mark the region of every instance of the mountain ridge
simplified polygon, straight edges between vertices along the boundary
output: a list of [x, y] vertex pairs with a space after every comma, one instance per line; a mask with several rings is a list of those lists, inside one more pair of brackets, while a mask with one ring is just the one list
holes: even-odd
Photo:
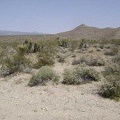
[[67, 38], [82, 39], [82, 38], [87, 39], [99, 40], [102, 39], [120, 39], [120, 27], [116, 28], [107, 27], [105, 28], [100, 28], [88, 26], [84, 24], [82, 24], [78, 26], [72, 30], [65, 32], [63, 32], [56, 34], [58, 37]]
[[0, 36], [5, 36], [18, 35], [37, 35], [42, 34], [44, 33], [36, 32], [26, 32], [16, 31], [4, 30], [0, 30]]
[[46, 34], [38, 32], [24, 32], [14, 31], [4, 30], [0, 30], [0, 36], [10, 36], [21, 35], [19, 36], [24, 35], [50, 35], [54, 37], [66, 38], [75, 39], [84, 39], [97, 40], [101, 40], [108, 39], [106, 40], [113, 39], [120, 39], [120, 27], [114, 28], [109, 27], [103, 28], [99, 28], [90, 26], [83, 24], [82, 24], [78, 26], [73, 29], [68, 31], [55, 34]]

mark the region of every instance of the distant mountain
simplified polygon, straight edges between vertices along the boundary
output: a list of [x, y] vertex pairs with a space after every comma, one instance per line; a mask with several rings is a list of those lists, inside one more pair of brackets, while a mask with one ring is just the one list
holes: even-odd
[[63, 38], [67, 38], [82, 39], [80, 38], [89, 39], [97, 40], [104, 39], [120, 39], [120, 27], [118, 28], [109, 28], [109, 27], [101, 29], [102, 28], [91, 27], [84, 24], [83, 24], [79, 26], [74, 29], [69, 31], [56, 34], [56, 36]]
[[0, 36], [5, 36], [18, 35], [37, 35], [42, 34], [44, 33], [34, 32], [24, 32], [14, 31], [0, 30]]

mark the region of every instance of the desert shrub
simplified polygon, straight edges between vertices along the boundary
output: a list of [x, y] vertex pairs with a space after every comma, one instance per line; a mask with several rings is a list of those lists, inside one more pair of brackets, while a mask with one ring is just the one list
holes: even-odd
[[82, 39], [79, 45], [80, 50], [81, 48], [85, 48], [83, 46], [86, 42], [85, 43], [85, 39]]
[[105, 51], [104, 55], [113, 56], [116, 54], [112, 51], [110, 50], [106, 50], [108, 51]]
[[99, 44], [94, 44], [93, 47], [98, 48], [99, 48]]
[[81, 51], [82, 52], [84, 52], [88, 50], [86, 48], [82, 48]]
[[78, 41], [74, 40], [71, 40], [70, 47], [70, 51], [74, 52], [74, 51], [78, 46]]
[[76, 54], [72, 54], [71, 57], [74, 57], [72, 58], [76, 57]]
[[57, 54], [58, 62], [63, 63], [65, 62], [66, 56], [65, 54], [59, 53]]
[[94, 61], [92, 57], [81, 57], [80, 59], [80, 63], [85, 63], [87, 65], [92, 66], [96, 64], [95, 61], [96, 63], [95, 59]]
[[120, 54], [118, 54], [111, 60], [114, 62], [120, 64]]
[[25, 45], [22, 45], [22, 44], [18, 46], [18, 48], [17, 52], [18, 50], [17, 55], [16, 53], [13, 57], [14, 63], [15, 71], [19, 71], [19, 72], [23, 71], [23, 69], [27, 68], [25, 67], [30, 67], [30, 60], [29, 59], [25, 57], [26, 51], [27, 50]]
[[110, 75], [106, 77], [106, 83], [105, 81], [101, 88], [101, 90], [102, 92], [101, 91], [102, 96], [113, 99], [118, 100], [116, 101], [120, 100], [120, 74], [119, 76], [115, 75]]
[[30, 60], [26, 58], [25, 55], [26, 51], [26, 47], [23, 45], [19, 45], [17, 49], [17, 53], [12, 54], [8, 54], [7, 52], [1, 55], [0, 62], [1, 66], [0, 69], [1, 73], [0, 74], [4, 76], [9, 75], [15, 72], [19, 72], [23, 71], [26, 67], [28, 67], [30, 63], [29, 61]]
[[31, 67], [26, 66], [25, 69], [24, 67], [22, 71], [25, 73], [31, 73]]
[[73, 59], [72, 64], [73, 65], [78, 65], [79, 64], [79, 60]]
[[120, 65], [116, 64], [113, 64], [105, 67], [105, 71], [102, 72], [104, 77], [111, 75], [115, 75], [120, 73]]
[[116, 55], [119, 51], [119, 48], [115, 46], [114, 46], [112, 47], [111, 48], [111, 49], [106, 51], [104, 54], [107, 55], [112, 56]]
[[103, 76], [104, 74], [105, 79], [102, 84], [101, 89], [101, 90], [100, 94], [105, 97], [117, 100], [120, 100], [120, 66], [118, 65], [114, 65], [107, 67], [106, 70], [105, 69]]
[[104, 44], [100, 44], [98, 48], [103, 49], [104, 48]]
[[102, 49], [101, 48], [97, 48], [96, 51], [102, 51]]
[[116, 47], [117, 46], [112, 46], [111, 48], [111, 52], [112, 50], [115, 55], [119, 52], [119, 50], [120, 48], [118, 46]]
[[86, 65], [93, 66], [104, 66], [105, 64], [105, 62], [102, 58], [89, 56], [90, 57], [82, 57], [80, 58], [80, 62], [78, 63], [85, 63]]
[[32, 42], [31, 43], [31, 39], [26, 38], [25, 43], [24, 41], [23, 45], [26, 46], [26, 52], [29, 53], [35, 53], [39, 51], [41, 46], [39, 44]]
[[75, 74], [73, 70], [66, 70], [68, 69], [64, 70], [63, 79], [62, 83], [65, 84], [72, 85], [76, 84], [74, 85], [80, 84], [82, 80], [81, 81], [81, 77], [79, 80], [77, 79]]
[[0, 76], [4, 76], [12, 74], [14, 71], [15, 70], [13, 61], [8, 57], [5, 57], [4, 59], [4, 63], [3, 61], [0, 68]]
[[72, 70], [65, 70], [63, 76], [63, 82], [61, 83], [71, 85], [73, 84], [77, 84], [86, 83], [93, 81], [99, 81], [100, 80], [100, 76], [98, 72], [88, 66], [84, 65], [86, 66], [81, 65], [83, 66], [80, 66]]
[[112, 39], [113, 40], [107, 42], [111, 42], [109, 43], [116, 45], [120, 45], [120, 39]]
[[101, 58], [97, 60], [97, 62], [96, 66], [105, 66], [105, 61]]
[[55, 62], [55, 53], [56, 55], [55, 51], [56, 51], [54, 47], [53, 46], [49, 47], [51, 46], [47, 47], [45, 47], [41, 50], [39, 51], [38, 56], [38, 62], [35, 64], [34, 65], [35, 68], [40, 68], [42, 66], [49, 65], [53, 65]]
[[66, 48], [68, 47], [69, 41], [70, 40], [64, 39], [60, 40], [58, 40], [58, 46], [60, 46]]
[[33, 75], [28, 84], [30, 86], [41, 85], [45, 85], [47, 82], [52, 81], [57, 83], [59, 79], [59, 78], [53, 71], [49, 66], [42, 66], [39, 71], [36, 75]]
[[111, 48], [111, 44], [106, 44], [104, 47], [104, 48], [109, 49]]

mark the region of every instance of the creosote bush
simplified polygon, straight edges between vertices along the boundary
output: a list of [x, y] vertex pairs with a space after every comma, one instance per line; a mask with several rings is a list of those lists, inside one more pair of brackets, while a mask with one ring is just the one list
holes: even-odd
[[72, 65], [76, 65], [80, 64], [79, 60], [73, 59], [72, 64]]
[[53, 65], [55, 63], [55, 59], [56, 51], [55, 53], [56, 49], [55, 51], [56, 48], [53, 46], [51, 46], [47, 47], [46, 45], [46, 47], [39, 51], [38, 56], [38, 62], [35, 64], [34, 65], [35, 68], [39, 68], [46, 65]]
[[3, 76], [9, 75], [13, 73], [18, 72], [25, 71], [23, 70], [27, 67], [28, 69], [30, 64], [29, 58], [28, 60], [25, 56], [26, 52], [26, 47], [23, 45], [19, 45], [17, 49], [17, 52], [13, 54], [8, 55], [10, 54], [8, 53], [7, 52], [2, 55], [1, 54], [0, 63], [0, 75]]
[[120, 53], [116, 55], [115, 55], [113, 59], [111, 60], [114, 62], [120, 64]]
[[117, 46], [112, 46], [110, 50], [105, 51], [105, 53], [104, 54], [109, 56], [113, 56], [117, 54], [118, 54], [120, 48], [118, 46], [116, 47]]
[[105, 65], [105, 61], [101, 58], [99, 57], [95, 57], [89, 56], [87, 57], [81, 57], [79, 61], [79, 63], [85, 63], [86, 65], [93, 66], [104, 66]]
[[66, 56], [66, 55], [62, 53], [58, 53], [57, 56], [58, 62], [63, 63], [65, 62]]
[[32, 86], [39, 85], [44, 85], [48, 82], [51, 81], [57, 83], [59, 79], [59, 77], [53, 72], [52, 68], [51, 68], [48, 66], [42, 66], [39, 70], [39, 72], [37, 74], [33, 75], [28, 84], [28, 85], [32, 87]]
[[77, 85], [78, 84], [87, 83], [93, 81], [99, 81], [100, 80], [100, 76], [98, 72], [95, 70], [86, 65], [83, 64], [78, 67], [72, 70], [68, 70], [68, 69], [64, 71], [63, 78], [63, 82], [61, 83], [71, 85], [73, 84]]
[[105, 97], [108, 98], [114, 99], [118, 101], [120, 100], [120, 66], [116, 64], [117, 65], [114, 65], [107, 67], [103, 74], [105, 78], [105, 81], [104, 79], [103, 83], [101, 87], [101, 91], [100, 94]]

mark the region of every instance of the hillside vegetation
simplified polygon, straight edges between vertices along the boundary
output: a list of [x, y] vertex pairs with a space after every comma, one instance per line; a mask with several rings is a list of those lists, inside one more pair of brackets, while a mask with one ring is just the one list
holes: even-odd
[[[42, 85], [51, 80], [56, 83], [61, 83], [71, 85], [75, 85], [92, 82], [93, 81], [100, 81], [103, 83], [99, 92], [102, 96], [109, 97], [113, 99], [119, 100], [120, 96], [120, 82], [119, 78], [120, 74], [119, 72], [120, 68], [120, 62], [119, 58], [120, 50], [120, 44], [119, 40], [111, 40], [108, 44], [108, 40], [104, 41], [84, 40], [86, 39], [78, 40], [60, 39], [56, 38], [56, 40], [41, 40], [37, 42], [36, 42], [30, 38], [25, 37], [27, 38], [24, 42], [20, 42], [2, 43], [0, 46], [0, 75], [1, 77], [5, 77], [11, 75], [11, 74], [15, 75], [16, 73], [23, 72], [30, 74], [34, 74], [28, 83], [29, 86], [39, 85], [43, 84]], [[57, 70], [55, 69], [57, 64], [66, 65], [64, 66], [69, 66], [73, 69], [68, 69], [67, 67], [62, 70], [62, 74], [57, 73]], [[35, 69], [40, 69], [37, 73], [32, 71]], [[106, 67], [110, 65], [112, 66], [110, 67]]]

